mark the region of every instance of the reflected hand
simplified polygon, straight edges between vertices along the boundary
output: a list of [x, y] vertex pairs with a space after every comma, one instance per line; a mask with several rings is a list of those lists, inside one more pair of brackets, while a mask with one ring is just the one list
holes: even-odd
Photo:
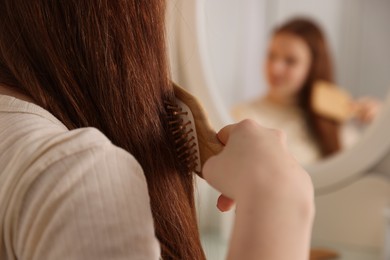
[[363, 97], [353, 102], [353, 108], [355, 112], [355, 116], [357, 120], [358, 120], [362, 123], [367, 124], [371, 123], [378, 115], [381, 109], [382, 103], [378, 100], [374, 98], [368, 97]]

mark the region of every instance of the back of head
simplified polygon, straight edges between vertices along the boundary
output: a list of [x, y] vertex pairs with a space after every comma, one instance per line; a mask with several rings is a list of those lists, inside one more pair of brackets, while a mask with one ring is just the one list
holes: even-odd
[[334, 82], [333, 68], [331, 56], [326, 38], [320, 26], [310, 19], [302, 18], [295, 18], [279, 26], [274, 32], [274, 34], [279, 34], [283, 33], [296, 35], [305, 42], [309, 48], [311, 53], [312, 59], [309, 73], [302, 89], [299, 95], [299, 100], [301, 108], [305, 111], [307, 123], [313, 135], [317, 141], [323, 155], [326, 156], [330, 155], [340, 150], [339, 130], [340, 126], [337, 122], [324, 118], [314, 113], [311, 103], [311, 95], [315, 82], [321, 80], [326, 81], [330, 83]]
[[163, 100], [173, 98], [173, 92], [169, 77], [164, 36], [165, 0], [138, 1], [134, 0], [103, 0], [99, 1], [83, 0], [50, 1], [38, 0], [0, 0], [0, 84], [8, 86], [30, 96], [37, 104], [50, 111], [70, 129], [92, 126], [103, 132], [112, 142], [133, 154], [143, 167], [148, 183], [157, 236], [160, 240], [164, 259], [204, 259], [197, 230], [193, 193], [193, 177], [184, 171], [175, 153], [174, 144], [166, 122]]

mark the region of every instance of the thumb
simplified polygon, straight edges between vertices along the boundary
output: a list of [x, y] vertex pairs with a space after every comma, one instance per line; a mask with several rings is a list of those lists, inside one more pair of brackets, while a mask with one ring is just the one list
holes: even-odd
[[228, 141], [230, 135], [235, 125], [231, 124], [224, 127], [217, 133], [217, 136], [220, 142], [225, 145]]

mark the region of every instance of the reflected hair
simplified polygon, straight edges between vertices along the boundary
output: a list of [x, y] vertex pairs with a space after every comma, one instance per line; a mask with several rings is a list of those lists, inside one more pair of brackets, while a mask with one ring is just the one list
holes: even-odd
[[175, 145], [167, 124], [163, 100], [173, 98], [173, 92], [166, 55], [165, 36], [165, 0], [140, 1], [136, 0], [74, 0], [58, 1], [36, 0], [0, 0], [0, 83], [32, 97], [35, 103], [49, 111], [65, 124], [69, 130], [85, 127], [95, 127], [105, 134], [114, 144], [130, 152], [141, 165], [146, 176], [157, 238], [159, 239], [164, 259], [205, 259], [199, 238], [194, 201], [194, 176], [185, 171], [175, 153]]
[[304, 18], [295, 18], [283, 24], [274, 31], [274, 35], [279, 34], [291, 34], [300, 38], [306, 43], [310, 50], [312, 59], [309, 73], [299, 94], [299, 105], [305, 113], [305, 118], [311, 134], [317, 142], [323, 156], [324, 157], [329, 156], [339, 151], [341, 147], [339, 135], [340, 129], [340, 123], [330, 119], [325, 118], [315, 113], [311, 103], [311, 98], [314, 85], [318, 80], [323, 80], [334, 84], [334, 72], [329, 48], [325, 36], [321, 27], [311, 20]]

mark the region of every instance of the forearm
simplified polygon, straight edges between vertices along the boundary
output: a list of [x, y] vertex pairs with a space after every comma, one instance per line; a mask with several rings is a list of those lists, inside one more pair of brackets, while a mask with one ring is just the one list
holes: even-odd
[[308, 259], [311, 229], [314, 216], [314, 196], [313, 187], [310, 177], [291, 155], [287, 149], [286, 136], [280, 131], [263, 128], [249, 120], [245, 120], [235, 125], [226, 126], [218, 133], [218, 137], [226, 146], [222, 152], [208, 160], [203, 168], [203, 174], [206, 180], [226, 197], [235, 201], [237, 205], [236, 216], [228, 254], [228, 260], [242, 259], [249, 260], [253, 259], [278, 260], [304, 260]]
[[311, 230], [314, 213], [314, 207], [312, 203], [303, 201], [298, 203], [288, 201], [278, 204], [272, 203], [272, 201], [282, 201], [269, 198], [269, 196], [256, 197], [248, 196], [237, 203], [236, 215], [233, 232], [231, 237], [230, 246], [228, 257], [229, 260], [242, 259], [261, 259], [274, 260], [308, 259]]

